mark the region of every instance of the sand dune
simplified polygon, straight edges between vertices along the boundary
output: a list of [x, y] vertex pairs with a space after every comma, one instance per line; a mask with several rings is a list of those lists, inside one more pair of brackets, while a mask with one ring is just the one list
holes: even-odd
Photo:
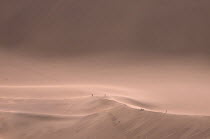
[[0, 139], [210, 139], [210, 62], [210, 28], [210, 0], [101, 0], [0, 0]]
[[114, 96], [110, 98], [110, 99], [115, 101], [119, 103], [125, 104], [133, 108], [142, 108], [140, 107], [151, 109], [152, 109], [159, 107], [154, 105], [156, 104], [145, 103], [147, 102], [142, 102], [138, 100], [136, 100], [132, 98], [127, 97], [123, 96], [125, 97], [121, 96]]
[[[87, 97], [68, 99], [53, 99], [49, 100], [45, 99], [42, 100], [38, 99], [9, 99], [7, 98], [1, 99], [0, 109], [5, 109], [0, 112], [0, 134], [3, 139], [44, 139], [48, 138], [53, 139], [70, 139], [68, 138], [77, 139], [119, 139], [179, 139], [210, 139], [210, 117], [204, 116], [175, 115], [158, 112], [144, 111], [130, 107], [126, 104], [135, 104], [130, 102], [138, 103], [130, 98], [113, 97], [95, 96], [87, 96]], [[113, 98], [120, 99], [127, 103], [120, 103]], [[3, 103], [7, 104], [7, 109], [3, 104]], [[63, 108], [69, 108], [69, 111]], [[143, 108], [142, 104], [139, 108]], [[72, 107], [68, 107], [70, 104]]]
[[77, 98], [69, 99], [12, 99], [2, 98], [0, 104], [0, 110], [9, 111], [29, 112], [36, 113], [55, 114], [62, 114], [67, 115], [71, 114], [75, 115], [83, 115], [90, 114], [106, 110], [118, 105], [115, 101], [104, 98], [101, 98], [88, 96], [88, 97]]

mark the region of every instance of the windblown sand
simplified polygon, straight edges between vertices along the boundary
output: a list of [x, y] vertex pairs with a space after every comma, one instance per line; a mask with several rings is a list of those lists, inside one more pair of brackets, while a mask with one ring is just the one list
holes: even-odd
[[0, 0], [0, 139], [210, 139], [210, 46], [210, 0]]
[[11, 93], [10, 96], [1, 96], [0, 101], [0, 134], [2, 139], [79, 139], [210, 139], [210, 117], [206, 116], [178, 115], [169, 113], [165, 111], [161, 112], [154, 111], [159, 107], [152, 104], [143, 102], [124, 96], [119, 96], [108, 94], [103, 94], [97, 93], [92, 96], [90, 92], [84, 93], [74, 92], [77, 90], [73, 90], [68, 93], [63, 95], [59, 94], [60, 97], [56, 98], [54, 93], [51, 98], [48, 93], [47, 96], [29, 93], [23, 93], [18, 97]]

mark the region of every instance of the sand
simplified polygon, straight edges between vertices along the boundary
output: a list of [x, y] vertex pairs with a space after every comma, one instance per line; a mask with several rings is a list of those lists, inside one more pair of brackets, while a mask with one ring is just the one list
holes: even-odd
[[210, 28], [210, 0], [94, 0], [0, 0], [0, 139], [210, 139], [210, 61]]
[[[69, 92], [69, 97], [63, 98], [41, 98], [32, 96], [31, 98], [27, 97], [3, 97], [0, 98], [0, 134], [2, 139], [67, 139], [76, 139], [210, 139], [210, 117], [206, 116], [184, 115], [172, 114], [164, 112], [156, 112], [154, 105], [145, 103], [125, 96], [111, 96], [98, 95], [90, 96], [92, 95], [72, 96]], [[144, 110], [140, 110], [142, 107]]]

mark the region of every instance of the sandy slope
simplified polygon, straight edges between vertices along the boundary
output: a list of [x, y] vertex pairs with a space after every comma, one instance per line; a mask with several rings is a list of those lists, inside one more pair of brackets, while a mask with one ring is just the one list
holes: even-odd
[[[128, 103], [131, 105], [140, 104], [134, 100], [123, 98], [115, 98], [100, 96], [75, 98], [63, 100], [63, 99], [21, 99], [14, 99], [2, 98], [0, 106], [1, 111], [0, 114], [0, 137], [4, 139], [70, 139], [68, 138], [75, 139], [206, 139], [210, 138], [210, 117], [200, 116], [194, 116], [176, 115], [147, 111], [142, 111], [129, 107]], [[149, 105], [138, 105], [139, 108]], [[119, 100], [124, 100], [124, 102], [119, 103]]]
[[[170, 113], [210, 115], [210, 99], [209, 95], [210, 69], [210, 38], [210, 31], [209, 27], [210, 19], [210, 0], [172, 0], [138, 0], [134, 1], [124, 0], [0, 0], [0, 139], [105, 139], [191, 139], [210, 139], [210, 118], [206, 116], [194, 116], [174, 115]], [[67, 89], [70, 85], [74, 87], [83, 88], [80, 90]], [[170, 112], [164, 115], [165, 108]], [[162, 113], [157, 111], [160, 105]], [[105, 98], [104, 94], [113, 95]], [[143, 107], [147, 111], [139, 111]], [[94, 92], [94, 97], [89, 96]], [[137, 99], [127, 98], [127, 96]]]

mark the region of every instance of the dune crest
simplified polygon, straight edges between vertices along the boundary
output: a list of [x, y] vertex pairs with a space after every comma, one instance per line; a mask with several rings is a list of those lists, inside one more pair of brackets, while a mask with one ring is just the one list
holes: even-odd
[[[115, 96], [113, 98], [104, 96], [89, 96], [85, 97], [70, 99], [46, 99], [42, 100], [36, 99], [16, 99], [18, 100], [13, 99], [14, 103], [10, 103], [11, 107], [7, 107], [8, 111], [0, 111], [0, 133], [4, 139], [15, 139], [19, 138], [24, 139], [44, 139], [48, 138], [53, 139], [67, 139], [70, 137], [74, 139], [100, 138], [101, 139], [140, 139], [176, 139], [180, 138], [187, 139], [197, 139], [199, 138], [206, 139], [210, 138], [210, 117], [204, 116], [198, 116], [176, 115], [150, 111], [131, 108], [128, 104], [139, 106], [139, 109], [143, 107], [142, 103], [136, 101], [130, 98]], [[70, 103], [73, 107], [69, 109], [69, 113], [63, 110], [61, 105], [65, 105], [66, 108]], [[45, 111], [42, 111], [40, 105], [45, 105], [50, 103], [50, 105], [45, 106]], [[1, 102], [1, 109], [3, 108], [2, 103], [8, 102], [5, 100]], [[56, 107], [52, 105], [54, 103], [61, 106], [60, 107]], [[28, 109], [22, 106], [28, 103]], [[35, 111], [37, 106], [39, 106], [39, 110]], [[89, 111], [85, 114], [84, 114], [85, 110]], [[60, 114], [58, 113], [58, 109], [60, 109]], [[80, 115], [82, 111], [84, 115]], [[119, 100], [117, 102], [113, 99]], [[121, 101], [127, 102], [125, 104]], [[15, 108], [11, 106], [14, 104]], [[11, 111], [12, 109], [17, 111]]]
[[210, 49], [210, 0], [0, 0], [0, 139], [210, 139]]

